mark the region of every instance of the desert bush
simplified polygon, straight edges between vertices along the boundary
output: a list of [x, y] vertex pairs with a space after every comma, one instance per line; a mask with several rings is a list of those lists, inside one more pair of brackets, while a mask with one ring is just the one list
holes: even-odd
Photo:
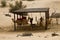
[[22, 5], [22, 1], [18, 2], [17, 0], [15, 3], [15, 5], [11, 4], [10, 5], [10, 11], [14, 11], [20, 9], [26, 8], [26, 5]]
[[1, 2], [1, 7], [5, 7], [6, 6], [6, 2], [7, 1], [3, 0]]

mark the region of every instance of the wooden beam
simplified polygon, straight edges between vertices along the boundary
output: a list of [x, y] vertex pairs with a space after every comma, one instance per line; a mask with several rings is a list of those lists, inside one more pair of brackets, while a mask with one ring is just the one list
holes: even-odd
[[49, 11], [45, 12], [46, 21], [44, 22], [46, 22], [45, 25], [45, 30], [49, 29], [48, 28], [48, 24], [49, 16]]
[[17, 20], [18, 18], [18, 13], [17, 15]]
[[15, 13], [14, 15], [14, 31], [16, 31], [16, 27], [15, 18]]

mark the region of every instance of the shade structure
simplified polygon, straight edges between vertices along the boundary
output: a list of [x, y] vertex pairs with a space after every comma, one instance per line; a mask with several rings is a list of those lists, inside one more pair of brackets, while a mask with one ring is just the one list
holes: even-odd
[[[49, 8], [24, 8], [26, 9], [21, 9], [13, 11], [12, 12], [14, 15], [14, 31], [16, 31], [16, 27], [15, 18], [15, 14], [17, 14], [17, 18], [18, 20], [18, 15], [22, 14], [23, 13], [29, 13], [34, 12], [32, 13], [36, 12], [34, 13], [39, 12], [45, 12], [45, 27], [44, 27], [46, 31], [48, 27], [48, 23], [47, 19], [49, 19]], [[10, 12], [11, 12], [11, 11], [10, 10]], [[32, 29], [33, 29], [33, 28], [32, 27]]]
[[17, 14], [22, 13], [26, 12], [24, 13], [29, 12], [45, 12], [49, 11], [49, 8], [28, 8], [24, 9], [20, 9], [12, 12], [13, 13], [19, 13]]

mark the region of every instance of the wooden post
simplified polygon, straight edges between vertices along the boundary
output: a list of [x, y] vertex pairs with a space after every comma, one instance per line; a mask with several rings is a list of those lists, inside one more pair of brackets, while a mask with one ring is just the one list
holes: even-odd
[[14, 31], [16, 31], [16, 27], [15, 18], [15, 12], [14, 14]]
[[[18, 28], [18, 24], [17, 22], [16, 29]], [[17, 21], [18, 19], [18, 13], [17, 15]]]
[[18, 13], [17, 15], [17, 20], [18, 18]]
[[45, 26], [45, 30], [47, 30], [48, 26], [49, 14], [49, 10], [46, 12], [45, 13], [46, 21]]

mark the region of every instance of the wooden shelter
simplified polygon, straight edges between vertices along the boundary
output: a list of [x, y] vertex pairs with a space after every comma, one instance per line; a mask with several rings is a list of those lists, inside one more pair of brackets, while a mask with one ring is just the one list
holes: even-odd
[[[49, 8], [25, 8], [27, 9], [22, 9], [11, 12], [14, 14], [14, 19], [15, 21], [15, 16], [17, 13], [17, 19], [19, 14], [20, 15], [22, 13], [26, 13], [37, 12], [41, 12], [39, 13], [44, 12], [45, 12], [45, 20], [46, 18], [45, 25], [45, 30], [47, 30], [48, 25], [48, 21], [47, 21], [49, 18]], [[14, 29], [16, 32], [16, 25], [14, 20]]]

